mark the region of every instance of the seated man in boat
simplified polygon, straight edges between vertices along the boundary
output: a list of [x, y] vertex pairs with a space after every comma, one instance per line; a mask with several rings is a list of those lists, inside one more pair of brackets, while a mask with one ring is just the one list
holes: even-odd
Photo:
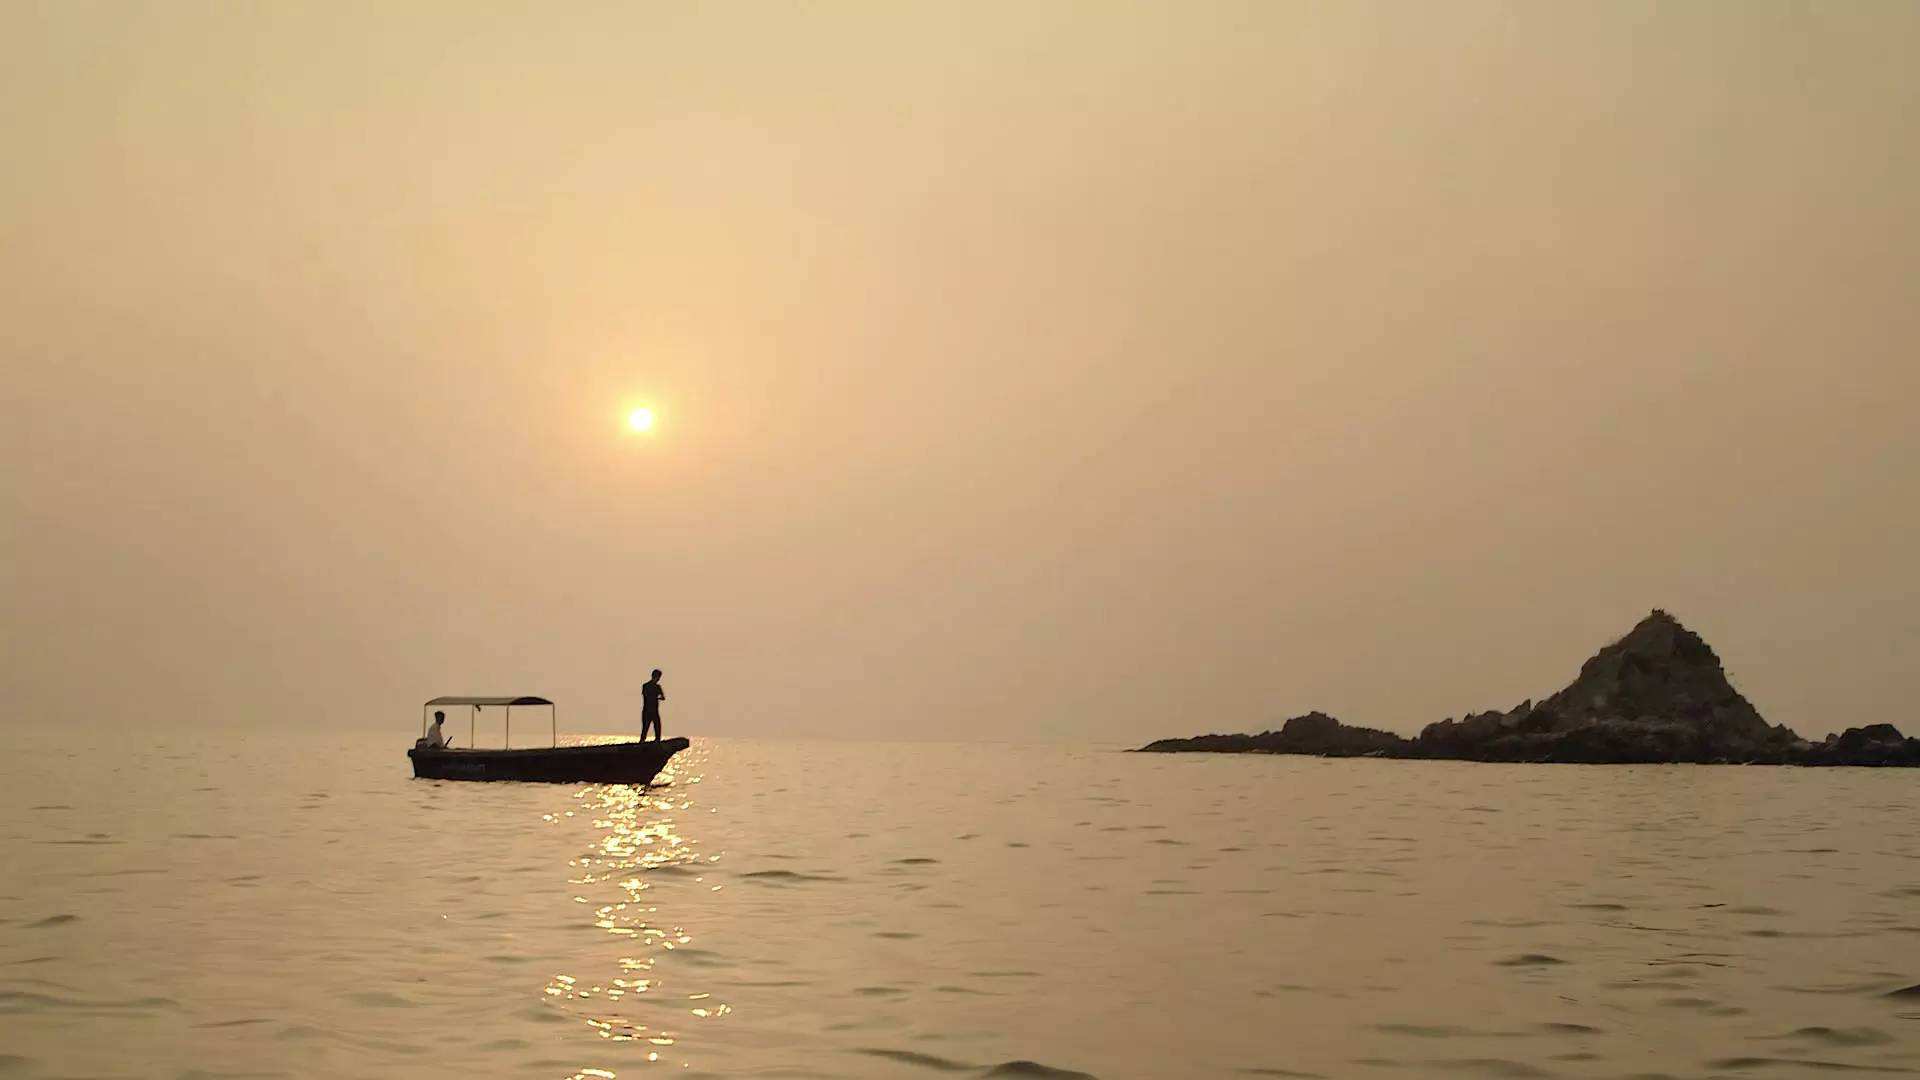
[[450, 744], [443, 730], [445, 715], [443, 711], [435, 711], [434, 720], [427, 737], [421, 740], [421, 744], [427, 748], [439, 749], [447, 748]]
[[660, 710], [660, 702], [664, 700], [665, 695], [660, 683], [662, 672], [658, 669], [654, 669], [650, 680], [642, 686], [643, 706], [641, 740], [645, 741], [648, 728], [653, 728], [655, 742], [662, 738]]

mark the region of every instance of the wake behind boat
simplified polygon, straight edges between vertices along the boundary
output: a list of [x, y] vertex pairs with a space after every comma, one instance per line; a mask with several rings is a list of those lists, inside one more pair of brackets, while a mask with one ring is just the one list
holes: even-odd
[[[557, 740], [557, 709], [550, 700], [536, 696], [484, 697], [451, 696], [434, 698], [423, 705], [423, 732], [430, 732], [425, 713], [435, 706], [466, 706], [471, 710], [467, 747], [434, 746], [426, 733], [408, 753], [416, 778], [553, 782], [593, 782], [643, 784], [650, 782], [674, 754], [690, 745], [686, 738], [559, 747]], [[544, 707], [549, 708], [551, 747], [511, 748], [511, 715], [514, 707]], [[495, 748], [475, 748], [478, 713], [484, 707], [504, 707], [503, 746]]]

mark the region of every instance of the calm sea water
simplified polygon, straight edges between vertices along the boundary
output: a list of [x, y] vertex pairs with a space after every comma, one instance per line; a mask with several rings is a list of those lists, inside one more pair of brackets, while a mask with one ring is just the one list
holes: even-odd
[[1920, 999], [1886, 996], [1920, 979], [1920, 773], [1713, 767], [1544, 767], [1213, 756], [1143, 756], [1086, 748], [698, 740], [656, 789], [426, 782], [409, 778], [402, 738], [147, 737], [135, 731], [112, 741], [16, 739], [0, 775], [0, 1076], [770, 1076], [1799, 1076], [1833, 1068], [1920, 1074]]

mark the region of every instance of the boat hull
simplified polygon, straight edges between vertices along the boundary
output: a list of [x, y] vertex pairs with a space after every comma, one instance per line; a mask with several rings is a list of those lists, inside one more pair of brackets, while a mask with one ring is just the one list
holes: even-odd
[[484, 781], [649, 783], [674, 754], [690, 745], [686, 738], [579, 746], [515, 749], [435, 749], [416, 747], [408, 751], [416, 778]]

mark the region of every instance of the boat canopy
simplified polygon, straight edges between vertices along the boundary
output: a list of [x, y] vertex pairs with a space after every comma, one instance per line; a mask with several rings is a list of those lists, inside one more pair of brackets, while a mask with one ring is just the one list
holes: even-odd
[[511, 748], [511, 720], [513, 706], [544, 706], [550, 708], [550, 734], [553, 746], [557, 746], [557, 708], [551, 700], [538, 696], [523, 695], [519, 696], [441, 696], [425, 701], [422, 710], [422, 738], [428, 734], [427, 711], [435, 706], [461, 706], [470, 707], [468, 748], [477, 748], [477, 718], [479, 706], [504, 706], [503, 746]]

